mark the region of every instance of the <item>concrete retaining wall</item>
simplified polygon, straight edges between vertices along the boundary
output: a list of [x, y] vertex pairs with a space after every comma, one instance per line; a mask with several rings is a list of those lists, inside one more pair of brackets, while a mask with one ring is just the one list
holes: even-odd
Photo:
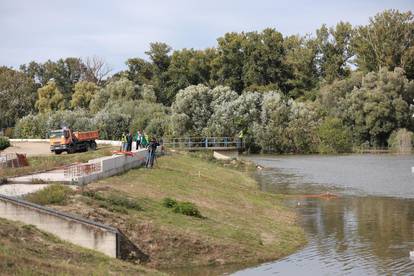
[[117, 257], [117, 229], [103, 225], [98, 224], [50, 209], [33, 204], [20, 200], [14, 199], [0, 195], [0, 217], [7, 219], [34, 225], [40, 229], [51, 233], [59, 237], [64, 240], [69, 241], [78, 245], [99, 251], [111, 257]]
[[133, 156], [123, 155], [116, 155], [103, 157], [95, 159], [89, 160], [88, 163], [101, 163], [101, 171], [93, 173], [89, 175], [79, 177], [75, 179], [78, 185], [84, 185], [91, 182], [121, 173], [133, 168], [141, 166], [145, 164], [147, 151], [144, 149], [142, 149], [137, 151], [133, 151]]
[[239, 155], [237, 150], [235, 151], [215, 151], [213, 152], [213, 156], [215, 159], [222, 160], [226, 160], [237, 159]]
[[0, 217], [11, 220], [33, 225], [42, 230], [53, 234], [62, 239], [87, 248], [99, 251], [111, 257], [115, 257], [125, 259], [137, 259], [143, 261], [148, 261], [148, 256], [143, 253], [126, 237], [116, 228], [105, 225], [72, 215], [14, 198], [0, 195]]

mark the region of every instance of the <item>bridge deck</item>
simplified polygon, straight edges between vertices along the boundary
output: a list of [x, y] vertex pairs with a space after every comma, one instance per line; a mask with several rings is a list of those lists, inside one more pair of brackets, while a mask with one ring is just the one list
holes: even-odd
[[192, 151], [209, 150], [218, 151], [216, 150], [223, 151], [232, 151], [242, 149], [245, 147], [243, 141], [237, 138], [229, 137], [189, 137], [187, 138], [168, 138], [164, 139], [163, 145], [167, 147]]
[[203, 147], [172, 147], [170, 148], [186, 150], [191, 151], [200, 151], [204, 150], [221, 151], [234, 151], [239, 149], [236, 147], [207, 147], [209, 148]]

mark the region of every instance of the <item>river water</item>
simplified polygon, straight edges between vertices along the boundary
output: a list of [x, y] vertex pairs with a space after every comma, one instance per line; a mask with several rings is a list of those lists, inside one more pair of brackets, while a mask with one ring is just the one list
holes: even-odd
[[[307, 234], [309, 242], [305, 248], [280, 260], [236, 272], [234, 275], [399, 275], [414, 275], [414, 262], [409, 257], [409, 251], [414, 250], [414, 174], [410, 171], [414, 164], [414, 155], [345, 155], [341, 156], [255, 156], [250, 158], [265, 168], [256, 175], [261, 189], [269, 192], [290, 194], [286, 203], [297, 210], [301, 219], [301, 223]], [[325, 199], [299, 196], [305, 194], [317, 194], [327, 192], [338, 194], [338, 198]]]

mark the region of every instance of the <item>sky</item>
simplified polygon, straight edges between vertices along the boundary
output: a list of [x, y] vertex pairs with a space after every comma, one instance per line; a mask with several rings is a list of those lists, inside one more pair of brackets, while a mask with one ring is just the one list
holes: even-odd
[[274, 28], [284, 35], [301, 34], [313, 34], [323, 23], [332, 26], [341, 21], [346, 21], [356, 26], [369, 23], [369, 18], [386, 9], [397, 9], [401, 11], [414, 11], [414, 0], [349, 0], [345, 1], [323, 0], [291, 0], [287, 1], [269, 0], [206, 0], [202, 1], [190, 0], [118, 0], [36, 0], [0, 0], [0, 65], [17, 68], [22, 64], [32, 61], [43, 62], [49, 59], [56, 60], [60, 58], [97, 56], [103, 58], [110, 65], [114, 72], [125, 69], [125, 62], [128, 58], [137, 57], [146, 58], [145, 52], [151, 42], [165, 42], [174, 49], [191, 48], [201, 49], [216, 46], [217, 38], [228, 32], [259, 31], [268, 27]]

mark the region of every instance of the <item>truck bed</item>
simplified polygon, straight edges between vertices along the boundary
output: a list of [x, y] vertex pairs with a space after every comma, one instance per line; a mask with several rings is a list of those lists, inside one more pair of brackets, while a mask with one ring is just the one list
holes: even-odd
[[86, 132], [75, 132], [73, 133], [77, 140], [80, 141], [84, 141], [95, 140], [99, 138], [99, 132], [97, 131], [90, 131]]

